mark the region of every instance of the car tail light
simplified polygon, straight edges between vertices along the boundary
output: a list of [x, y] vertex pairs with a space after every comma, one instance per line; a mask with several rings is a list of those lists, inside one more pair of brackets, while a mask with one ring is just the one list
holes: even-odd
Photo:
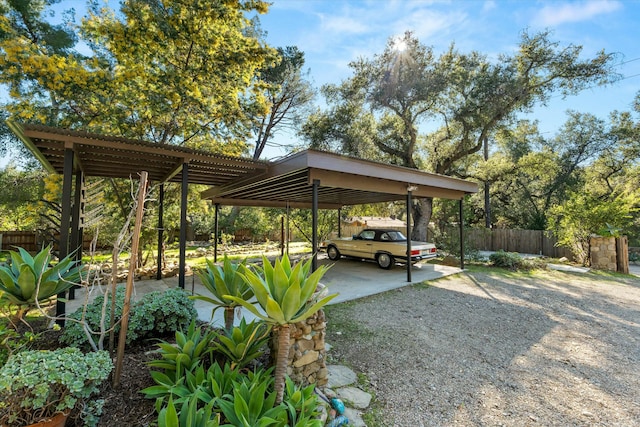
[[411, 250], [411, 256], [418, 255], [420, 255], [420, 250]]
[[430, 249], [430, 253], [436, 253], [436, 248], [435, 247]]

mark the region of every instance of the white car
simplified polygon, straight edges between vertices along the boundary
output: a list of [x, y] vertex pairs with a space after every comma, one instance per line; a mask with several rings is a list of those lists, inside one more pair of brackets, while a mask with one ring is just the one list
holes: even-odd
[[[397, 261], [406, 263], [408, 258], [407, 253], [407, 238], [400, 231], [388, 229], [365, 229], [353, 237], [330, 240], [326, 242], [326, 249], [328, 256], [331, 260], [337, 260], [342, 256], [375, 260], [382, 269], [390, 269]], [[410, 262], [414, 263], [418, 261], [435, 257], [438, 253], [435, 245], [431, 243], [411, 241], [411, 247]]]

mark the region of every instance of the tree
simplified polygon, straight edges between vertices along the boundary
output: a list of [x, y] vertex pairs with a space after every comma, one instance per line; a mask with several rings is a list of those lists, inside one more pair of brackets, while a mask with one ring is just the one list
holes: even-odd
[[477, 169], [471, 173], [480, 179], [492, 182], [493, 193], [492, 200], [496, 213], [496, 218], [501, 218], [504, 225], [533, 229], [544, 230], [547, 226], [547, 213], [551, 207], [565, 200], [568, 192], [578, 190], [584, 183], [584, 168], [596, 161], [601, 154], [611, 149], [613, 141], [603, 121], [590, 114], [585, 114], [569, 111], [567, 120], [555, 137], [548, 140], [542, 138], [534, 124], [527, 122], [521, 122], [514, 129], [503, 129], [496, 134], [499, 150], [488, 162], [479, 162]]
[[572, 193], [565, 202], [552, 208], [550, 212], [550, 220], [549, 229], [558, 237], [558, 244], [570, 247], [576, 257], [583, 265], [587, 265], [589, 261], [590, 237], [595, 234], [603, 234], [603, 230], [624, 229], [630, 226], [633, 220], [633, 213], [638, 211], [637, 205], [640, 194], [620, 195], [612, 198], [602, 199], [584, 190], [582, 192]]
[[267, 101], [267, 111], [257, 115], [254, 119], [254, 124], [256, 139], [253, 156], [254, 161], [259, 159], [265, 147], [278, 129], [285, 128], [293, 129], [300, 123], [315, 95], [314, 91], [309, 82], [305, 80], [302, 71], [304, 64], [304, 53], [294, 46], [289, 46], [285, 48], [277, 48], [279, 58], [277, 63], [265, 68], [260, 74], [260, 81], [268, 86], [264, 89], [264, 95]]
[[40, 220], [37, 214], [39, 204], [44, 192], [43, 177], [44, 173], [39, 170], [20, 170], [10, 163], [0, 173], [0, 230], [32, 230], [38, 227]]
[[[490, 63], [485, 56], [477, 52], [466, 54], [456, 51], [453, 46], [438, 58], [434, 57], [432, 50], [420, 44], [411, 33], [406, 33], [402, 38], [390, 40], [383, 54], [369, 60], [361, 59], [351, 64], [355, 75], [342, 83], [339, 88], [331, 87], [326, 90], [335, 97], [327, 99], [335, 104], [324, 116], [316, 115], [311, 119], [320, 124], [324, 134], [313, 133], [305, 135], [309, 141], [346, 141], [351, 124], [333, 113], [347, 110], [358, 116], [359, 120], [350, 120], [358, 126], [362, 123], [372, 122], [373, 145], [383, 152], [383, 159], [403, 166], [416, 167], [441, 174], [468, 178], [469, 156], [482, 150], [484, 142], [499, 127], [511, 121], [518, 112], [527, 111], [535, 104], [546, 102], [552, 94], [571, 95], [590, 85], [611, 82], [615, 77], [611, 70], [613, 55], [602, 52], [592, 59], [580, 60], [581, 47], [572, 45], [565, 47], [550, 41], [548, 31], [531, 36], [523, 32], [518, 52], [511, 56], [503, 54], [495, 64]], [[414, 211], [414, 239], [424, 239], [432, 208], [432, 199], [422, 199], [416, 205]], [[427, 120], [438, 129], [427, 134], [421, 132], [421, 127]], [[351, 148], [344, 143], [341, 148]]]
[[[155, 142], [183, 144], [239, 155], [245, 148], [244, 139], [250, 132], [250, 122], [245, 106], [250, 100], [254, 107], [260, 103], [253, 80], [258, 70], [273, 59], [274, 52], [259, 39], [245, 35], [252, 24], [244, 15], [250, 11], [266, 12], [268, 3], [257, 0], [203, 0], [189, 3], [152, 0], [127, 0], [122, 3], [119, 13], [91, 2], [88, 15], [79, 27], [51, 27], [43, 17], [50, 2], [31, 0], [27, 2], [11, 2], [3, 15], [0, 63], [0, 83], [9, 85], [12, 100], [7, 107], [16, 117], [48, 124], [151, 140]], [[73, 49], [77, 40], [88, 43], [92, 55], [82, 55]], [[50, 33], [60, 37], [60, 42], [50, 44]]]

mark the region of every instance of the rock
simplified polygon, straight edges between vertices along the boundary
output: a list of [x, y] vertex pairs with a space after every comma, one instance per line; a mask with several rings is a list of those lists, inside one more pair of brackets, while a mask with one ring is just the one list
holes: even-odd
[[345, 366], [339, 365], [328, 365], [327, 368], [329, 372], [328, 379], [328, 386], [331, 388], [335, 388], [350, 385], [355, 383], [357, 378], [355, 372]]
[[337, 390], [338, 397], [345, 402], [348, 402], [350, 407], [351, 406], [358, 409], [366, 409], [369, 405], [372, 399], [372, 395], [358, 388], [354, 387], [342, 387]]
[[367, 427], [362, 418], [362, 415], [360, 411], [352, 408], [345, 408], [345, 412], [344, 415], [348, 418], [350, 427]]

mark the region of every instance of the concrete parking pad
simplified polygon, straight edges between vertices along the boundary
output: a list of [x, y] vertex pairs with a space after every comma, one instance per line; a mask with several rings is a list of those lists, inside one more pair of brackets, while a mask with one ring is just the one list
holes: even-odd
[[[424, 263], [418, 263], [412, 267], [412, 282], [407, 282], [406, 266], [399, 264], [389, 270], [380, 269], [375, 262], [369, 262], [346, 258], [331, 262], [325, 255], [320, 255], [319, 265], [332, 265], [320, 282], [328, 287], [330, 293], [338, 293], [337, 297], [332, 300], [330, 304], [339, 303], [364, 297], [418, 283], [435, 279], [460, 272], [460, 268]], [[139, 300], [144, 294], [156, 291], [162, 291], [178, 286], [178, 277], [173, 277], [160, 280], [135, 281], [133, 300]], [[190, 294], [210, 295], [208, 291], [202, 285], [198, 277], [191, 275], [185, 278], [185, 291]], [[195, 305], [199, 319], [207, 322], [211, 321], [211, 312], [214, 307], [207, 302], [196, 300]], [[83, 289], [78, 289], [76, 293], [76, 299], [68, 302], [66, 306], [67, 313], [72, 313], [86, 301], [86, 296]], [[219, 309], [215, 313], [213, 324], [219, 326], [224, 325], [223, 310]], [[87, 299], [91, 300], [105, 291], [101, 287], [93, 287]], [[239, 309], [248, 322], [255, 317], [245, 309]]]
[[330, 304], [339, 303], [364, 297], [403, 287], [412, 284], [420, 283], [461, 272], [460, 268], [420, 262], [412, 267], [412, 282], [407, 282], [406, 266], [399, 264], [389, 270], [380, 269], [375, 262], [368, 262], [344, 257], [334, 262], [326, 258], [318, 260], [320, 264], [331, 265], [321, 282], [329, 288], [329, 293], [339, 293], [338, 297], [332, 300]]

